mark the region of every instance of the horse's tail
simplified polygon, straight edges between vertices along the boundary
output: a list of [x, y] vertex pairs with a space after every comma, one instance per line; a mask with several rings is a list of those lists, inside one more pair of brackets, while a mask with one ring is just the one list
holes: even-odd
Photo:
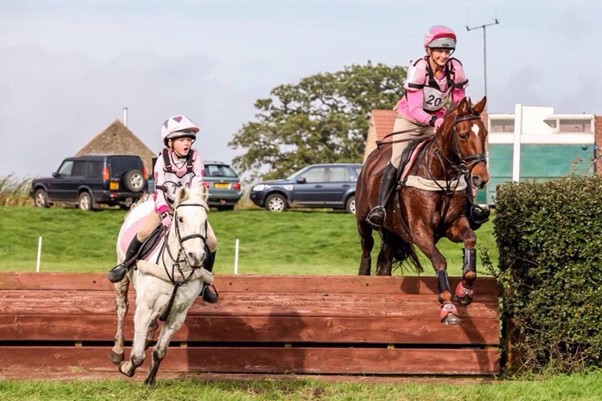
[[411, 243], [404, 240], [403, 238], [392, 232], [387, 230], [382, 230], [386, 241], [391, 247], [393, 263], [394, 267], [402, 269], [408, 267], [416, 273], [420, 273], [424, 272], [424, 268], [421, 263], [415, 248]]

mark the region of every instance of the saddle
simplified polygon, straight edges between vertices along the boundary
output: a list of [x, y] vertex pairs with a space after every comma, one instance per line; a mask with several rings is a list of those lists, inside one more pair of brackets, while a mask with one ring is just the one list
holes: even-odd
[[419, 140], [410, 142], [409, 144], [403, 152], [400, 159], [400, 164], [397, 168], [397, 175], [396, 182], [403, 186], [411, 170], [419, 155], [429, 141], [428, 139], [426, 140]]

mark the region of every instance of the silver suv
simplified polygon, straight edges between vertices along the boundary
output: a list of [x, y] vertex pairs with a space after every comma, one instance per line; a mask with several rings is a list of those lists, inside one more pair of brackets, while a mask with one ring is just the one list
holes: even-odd
[[32, 180], [32, 186], [30, 194], [33, 198], [36, 207], [48, 207], [54, 203], [59, 202], [76, 205], [82, 210], [88, 211], [97, 208], [99, 204], [118, 205], [127, 209], [143, 192], [147, 184], [147, 172], [140, 157], [133, 155], [86, 155], [84, 156], [65, 158], [52, 177], [39, 178]]

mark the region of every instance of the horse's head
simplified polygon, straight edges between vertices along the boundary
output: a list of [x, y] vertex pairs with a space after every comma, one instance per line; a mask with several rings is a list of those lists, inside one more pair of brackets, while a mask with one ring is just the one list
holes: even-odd
[[467, 98], [462, 99], [456, 108], [447, 115], [437, 134], [441, 139], [441, 145], [445, 153], [460, 171], [469, 173], [469, 184], [474, 188], [482, 188], [489, 180], [489, 175], [486, 164], [486, 151], [488, 131], [480, 116], [486, 106], [486, 96], [474, 106]]
[[169, 243], [173, 250], [179, 246], [179, 253], [178, 258], [183, 255], [188, 263], [193, 268], [197, 268], [201, 267], [206, 256], [206, 247], [208, 214], [209, 208], [207, 204], [208, 193], [206, 188], [202, 187], [197, 190], [191, 190], [183, 187], [177, 191], [174, 207], [174, 216], [172, 225], [169, 234]]

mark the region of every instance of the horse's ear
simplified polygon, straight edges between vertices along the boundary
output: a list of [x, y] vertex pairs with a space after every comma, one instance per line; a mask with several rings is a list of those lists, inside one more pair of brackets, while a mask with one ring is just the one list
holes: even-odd
[[468, 113], [470, 109], [470, 104], [466, 97], [464, 97], [460, 102], [458, 105], [457, 109], [458, 111], [458, 115], [464, 115]]
[[207, 187], [203, 186], [202, 185], [201, 194], [201, 195], [204, 201], [207, 202], [209, 195], [209, 189]]
[[474, 106], [473, 109], [477, 115], [479, 115], [485, 110], [486, 102], [486, 96], [484, 96], [481, 101]]

